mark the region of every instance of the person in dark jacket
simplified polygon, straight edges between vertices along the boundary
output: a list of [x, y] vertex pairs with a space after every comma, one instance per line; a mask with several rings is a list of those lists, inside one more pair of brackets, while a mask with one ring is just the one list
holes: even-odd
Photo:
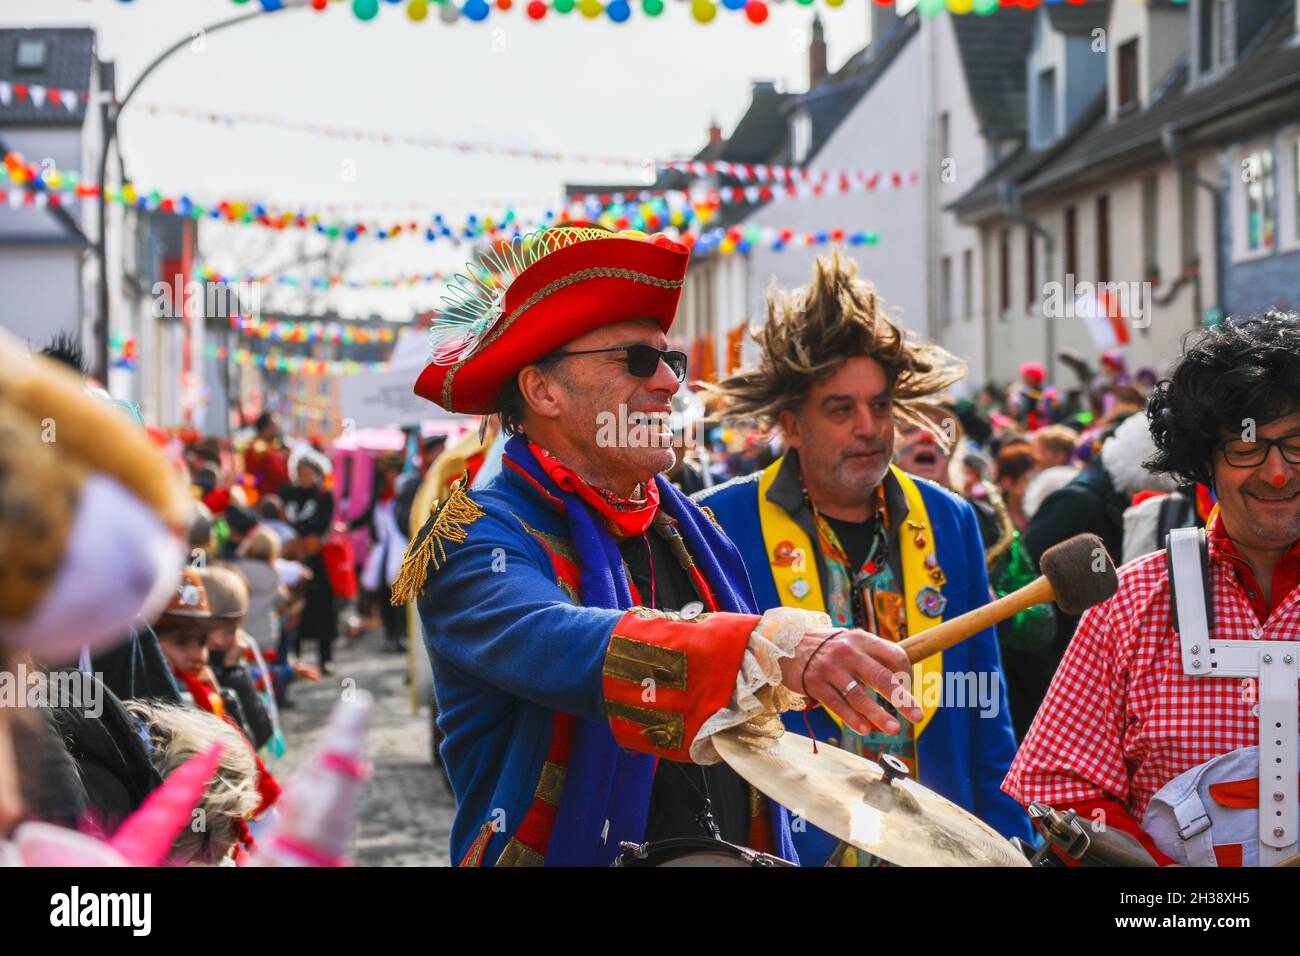
[[226, 698], [228, 690], [235, 697], [234, 705], [226, 709], [256, 750], [262, 748], [274, 735], [273, 722], [245, 660], [249, 645], [247, 637], [240, 634], [240, 626], [248, 611], [249, 600], [246, 582], [235, 569], [225, 566], [213, 566], [197, 572], [203, 584], [215, 623], [207, 635], [208, 664]]
[[[1096, 534], [1115, 560], [1123, 554], [1123, 516], [1134, 495], [1144, 491], [1174, 491], [1170, 478], [1148, 471], [1141, 463], [1153, 457], [1155, 450], [1145, 415], [1133, 415], [1123, 421], [1103, 444], [1100, 454], [1070, 483], [1047, 496], [1022, 534], [1022, 543], [1036, 567], [1047, 549], [1081, 533]], [[1018, 724], [1031, 722], [1080, 619], [1065, 615], [1055, 606], [1056, 637], [1048, 647], [1021, 655], [1019, 681], [1025, 692], [1019, 709], [1012, 705]]]
[[306, 585], [304, 605], [299, 618], [298, 637], [317, 640], [321, 672], [328, 674], [338, 628], [336, 599], [321, 551], [324, 540], [332, 530], [335, 505], [333, 495], [322, 487], [324, 478], [331, 471], [328, 459], [308, 446], [299, 446], [291, 461], [291, 472], [295, 477], [295, 484], [286, 486], [281, 491], [286, 518], [301, 540], [301, 559], [313, 573]]

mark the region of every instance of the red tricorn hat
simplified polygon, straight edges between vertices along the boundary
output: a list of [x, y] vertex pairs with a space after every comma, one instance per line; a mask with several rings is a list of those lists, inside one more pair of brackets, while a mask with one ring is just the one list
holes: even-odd
[[484, 254], [449, 286], [446, 308], [433, 326], [434, 355], [415, 383], [415, 393], [454, 413], [487, 414], [495, 411], [500, 391], [522, 368], [592, 330], [626, 320], [655, 319], [666, 333], [673, 323], [690, 255], [687, 247], [661, 234], [650, 236], [634, 231], [619, 233], [586, 227], [557, 228], [515, 239]]

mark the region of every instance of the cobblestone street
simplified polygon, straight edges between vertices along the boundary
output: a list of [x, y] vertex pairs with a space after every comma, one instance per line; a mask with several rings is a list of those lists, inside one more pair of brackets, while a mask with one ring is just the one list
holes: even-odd
[[[381, 634], [369, 633], [349, 647], [342, 637], [336, 646], [333, 672], [317, 684], [299, 681], [290, 690], [295, 706], [280, 713], [289, 750], [273, 771], [284, 782], [313, 751], [333, 705], [349, 679], [374, 697], [366, 752], [373, 771], [362, 798], [359, 821], [352, 845], [351, 855], [357, 866], [448, 866], [450, 828], [454, 812], [454, 799], [438, 768], [431, 762], [430, 723], [427, 709], [414, 716], [411, 711], [405, 654], [383, 653]], [[306, 654], [307, 661], [315, 663], [314, 646]]]

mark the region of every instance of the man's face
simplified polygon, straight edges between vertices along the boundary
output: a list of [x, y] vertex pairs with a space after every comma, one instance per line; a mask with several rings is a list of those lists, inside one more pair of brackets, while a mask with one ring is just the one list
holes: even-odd
[[196, 627], [159, 632], [158, 636], [161, 648], [169, 664], [174, 671], [196, 677], [207, 666], [209, 658], [206, 634]]
[[[1214, 452], [1213, 475], [1221, 514], [1230, 537], [1249, 548], [1268, 549], [1285, 548], [1300, 538], [1300, 465], [1291, 464], [1283, 460], [1279, 448], [1270, 448], [1263, 463], [1255, 467], [1232, 467], [1221, 448]], [[1300, 436], [1300, 408], [1288, 416], [1257, 428], [1255, 439], [1275, 439], [1287, 436]], [[1220, 438], [1240, 443], [1243, 435], [1222, 433]]]
[[898, 446], [895, 460], [899, 468], [906, 472], [935, 482], [944, 486], [948, 484], [949, 459], [932, 435], [928, 432], [908, 423], [900, 423], [898, 429]]
[[297, 471], [298, 484], [303, 487], [314, 488], [319, 482], [319, 476], [315, 468], [304, 462], [300, 462]]
[[[556, 424], [578, 445], [597, 450], [606, 473], [638, 484], [674, 467], [673, 435], [669, 423], [671, 399], [681, 385], [674, 374], [662, 360], [651, 378], [634, 377], [628, 370], [626, 352], [617, 351], [565, 357], [543, 373], [555, 384], [559, 414]], [[668, 342], [660, 326], [652, 320], [631, 320], [603, 327], [569, 342], [562, 351], [571, 352], [645, 344], [664, 350]]]
[[811, 491], [817, 485], [840, 504], [866, 503], [889, 467], [894, 445], [893, 390], [882, 365], [872, 358], [854, 357], [827, 379], [813, 385], [799, 410], [781, 412], [780, 423], [790, 446], [798, 450], [803, 476]]

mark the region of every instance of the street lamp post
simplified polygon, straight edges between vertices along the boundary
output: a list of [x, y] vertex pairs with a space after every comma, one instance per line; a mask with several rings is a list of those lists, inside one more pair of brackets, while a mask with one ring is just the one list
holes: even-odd
[[[96, 248], [98, 272], [98, 312], [96, 322], [95, 375], [106, 387], [108, 382], [110, 297], [108, 280], [107, 229], [108, 204], [104, 195], [109, 153], [117, 134], [118, 122], [123, 111], [136, 92], [155, 69], [174, 54], [193, 42], [197, 34], [192, 33], [177, 41], [154, 58], [135, 80], [121, 99], [106, 104], [97, 182], [100, 190]], [[310, 0], [283, 0], [281, 5], [269, 8], [263, 7], [203, 27], [199, 32], [205, 35], [281, 10], [305, 6]]]

